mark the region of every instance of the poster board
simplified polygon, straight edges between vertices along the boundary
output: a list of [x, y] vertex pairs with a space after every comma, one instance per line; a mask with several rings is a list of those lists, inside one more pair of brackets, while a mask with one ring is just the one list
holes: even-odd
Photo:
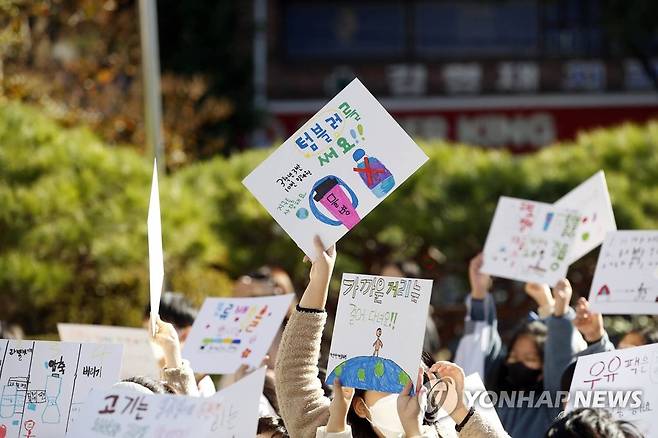
[[554, 207], [581, 211], [580, 225], [569, 256], [569, 264], [573, 263], [594, 249], [602, 243], [607, 233], [617, 229], [604, 172], [600, 170], [554, 203]]
[[327, 369], [328, 375], [326, 381], [331, 386], [337, 376], [344, 386], [394, 393], [399, 393], [410, 379], [415, 387], [420, 360], [433, 281], [422, 279], [389, 277], [344, 273], [342, 279]]
[[152, 182], [147, 220], [148, 251], [149, 255], [149, 281], [150, 303], [150, 327], [152, 335], [155, 336], [155, 319], [159, 314], [159, 308], [164, 279], [164, 260], [162, 240], [161, 218], [158, 180], [157, 161], [154, 159]]
[[0, 430], [4, 438], [34, 437], [45, 438], [62, 438], [69, 428], [79, 420], [80, 410], [92, 389], [99, 388], [108, 388], [118, 380], [118, 373], [122, 352], [121, 345], [18, 340], [0, 340]]
[[86, 342], [119, 344], [123, 345], [123, 358], [121, 362], [120, 378], [122, 379], [134, 376], [147, 376], [158, 379], [160, 378], [160, 368], [157, 362], [153, 344], [147, 330], [142, 328], [121, 327], [111, 326], [80, 324], [58, 323], [57, 326], [59, 334], [61, 340], [71, 342]]
[[243, 183], [310, 259], [317, 257], [312, 238], [317, 234], [327, 247], [341, 238], [422, 165], [428, 158], [422, 151], [358, 79], [354, 80], [335, 96], [294, 134], [244, 179]]
[[258, 403], [263, 387], [265, 368], [261, 368], [211, 397], [192, 397], [179, 395], [145, 394], [124, 389], [112, 389], [104, 391], [94, 391], [85, 406], [81, 420], [74, 425], [68, 437], [73, 438], [104, 438], [108, 437], [173, 438], [200, 437], [215, 438], [219, 437], [236, 438], [256, 436], [258, 417]]
[[658, 406], [658, 344], [649, 344], [642, 346], [611, 351], [579, 357], [576, 366], [569, 395], [566, 411], [584, 407], [604, 408], [609, 410], [616, 419], [633, 422], [646, 436], [654, 436], [656, 425], [655, 407]]
[[525, 282], [546, 283], [553, 287], [559, 280], [566, 277], [569, 264], [568, 256], [576, 236], [580, 220], [580, 213], [572, 210], [556, 208], [549, 204], [533, 201], [507, 197], [500, 197], [489, 231], [484, 248], [484, 261], [481, 271], [499, 277]]
[[658, 314], [658, 231], [638, 230], [636, 231], [622, 231], [610, 232], [606, 237], [600, 252], [590, 291], [589, 301], [593, 311], [605, 314], [636, 314], [653, 315]]
[[206, 298], [201, 308], [183, 347], [183, 358], [189, 360], [195, 372], [213, 374], [229, 374], [235, 372], [243, 363], [257, 368], [264, 358], [288, 310], [294, 294], [261, 297], [241, 298]]

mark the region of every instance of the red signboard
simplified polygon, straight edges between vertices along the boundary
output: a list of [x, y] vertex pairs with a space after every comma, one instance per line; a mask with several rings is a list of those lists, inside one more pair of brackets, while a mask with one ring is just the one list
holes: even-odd
[[[616, 95], [574, 95], [489, 97], [479, 97], [458, 99], [436, 98], [403, 100], [383, 99], [383, 104], [412, 137], [420, 139], [443, 139], [494, 148], [505, 148], [520, 152], [535, 150], [559, 140], [572, 139], [581, 131], [628, 122], [642, 123], [652, 119], [658, 119], [658, 96], [624, 94]], [[323, 104], [319, 101], [280, 101], [269, 104], [272, 116], [271, 137], [288, 138]]]

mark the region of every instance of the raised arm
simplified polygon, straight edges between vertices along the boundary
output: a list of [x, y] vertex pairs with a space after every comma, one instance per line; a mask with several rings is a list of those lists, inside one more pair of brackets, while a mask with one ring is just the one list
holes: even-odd
[[330, 400], [325, 396], [318, 375], [318, 365], [322, 333], [326, 320], [325, 306], [327, 298], [329, 284], [333, 270], [336, 254], [334, 245], [325, 251], [322, 242], [316, 237], [315, 244], [318, 255], [312, 264], [309, 283], [296, 310], [291, 316], [283, 333], [275, 366], [277, 396], [281, 415], [291, 437], [314, 437], [318, 427], [328, 424]]
[[177, 394], [193, 396], [199, 396], [199, 393], [193, 371], [188, 362], [183, 360], [181, 354], [181, 350], [179, 338], [176, 330], [172, 324], [162, 321], [158, 316], [156, 322], [156, 330], [154, 340], [163, 350], [165, 363], [161, 373], [162, 380], [174, 389]]
[[576, 355], [581, 356], [614, 350], [615, 348], [609, 338], [604, 326], [603, 318], [600, 313], [595, 313], [590, 310], [589, 304], [586, 298], [580, 297], [576, 304], [576, 316], [573, 321], [574, 325], [580, 332], [587, 343], [587, 348]]
[[491, 279], [489, 275], [481, 272], [481, 268], [483, 264], [483, 255], [480, 253], [469, 262], [469, 278], [471, 291], [466, 300], [467, 310], [465, 320], [464, 334], [459, 343], [455, 357], [455, 363], [464, 369], [467, 374], [477, 373], [486, 378], [489, 371], [502, 353], [502, 343], [497, 330], [497, 322], [494, 298], [488, 293], [491, 285]]
[[571, 362], [573, 358], [583, 347], [583, 339], [572, 324], [575, 317], [575, 312], [569, 305], [572, 294], [572, 289], [568, 279], [560, 279], [553, 289], [555, 304], [553, 314], [546, 319], [548, 330], [544, 355], [544, 389], [550, 391], [559, 391], [562, 374], [564, 370]]

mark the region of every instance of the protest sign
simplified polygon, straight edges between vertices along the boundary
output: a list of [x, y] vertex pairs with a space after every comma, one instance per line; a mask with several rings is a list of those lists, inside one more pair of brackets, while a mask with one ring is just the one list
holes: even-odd
[[329, 357], [327, 382], [330, 386], [337, 376], [344, 386], [394, 393], [399, 393], [410, 379], [415, 387], [418, 368], [420, 363], [428, 309], [433, 280], [376, 276], [344, 273], [342, 279]]
[[108, 388], [118, 380], [118, 373], [122, 350], [121, 345], [97, 344], [84, 344], [63, 342], [0, 340], [0, 431], [7, 437], [62, 438], [79, 417], [80, 408], [85, 402], [92, 389]]
[[650, 344], [642, 346], [599, 353], [579, 357], [576, 366], [570, 390], [567, 411], [582, 407], [603, 408], [608, 409], [616, 419], [632, 422], [647, 436], [656, 436], [650, 430], [655, 430], [656, 420], [654, 409], [658, 404], [658, 344]]
[[606, 314], [658, 314], [658, 231], [618, 231], [607, 234], [600, 252], [590, 292], [589, 300], [593, 311]]
[[311, 260], [317, 256], [313, 243], [314, 236], [318, 234], [327, 247], [342, 237], [421, 166], [428, 158], [359, 80], [355, 79], [339, 93], [251, 173], [242, 182]]
[[147, 329], [96, 325], [59, 323], [57, 324], [60, 340], [71, 342], [86, 342], [119, 344], [123, 345], [123, 359], [121, 363], [120, 378], [125, 378], [135, 376], [147, 376], [159, 379], [160, 373], [154, 349]]
[[189, 361], [196, 372], [214, 374], [227, 374], [235, 372], [241, 364], [259, 366], [266, 354], [289, 308], [293, 294], [262, 297], [244, 298], [206, 298], [189, 334], [182, 351], [183, 357]]
[[156, 319], [159, 313], [159, 307], [164, 278], [164, 261], [162, 240], [161, 221], [159, 192], [157, 163], [154, 159], [154, 164], [150, 197], [147, 221], [148, 247], [149, 252], [150, 302], [150, 311], [151, 315], [150, 320], [151, 333], [155, 337], [155, 325]]
[[500, 197], [487, 238], [484, 249], [484, 262], [481, 271], [496, 276], [525, 282], [546, 283], [553, 287], [559, 279], [565, 278], [569, 264], [568, 255], [575, 239], [581, 216], [577, 211], [566, 209], [559, 209], [549, 204], [527, 200], [505, 197]]
[[569, 264], [573, 263], [601, 244], [607, 233], [617, 229], [609, 195], [604, 172], [599, 171], [553, 204], [555, 208], [565, 208], [581, 212], [579, 228], [569, 256]]
[[156, 438], [167, 437], [172, 438], [195, 437], [209, 438], [224, 437], [256, 437], [258, 418], [258, 403], [263, 387], [265, 368], [261, 368], [211, 397], [191, 397], [179, 395], [145, 394], [125, 389], [114, 389], [93, 392], [85, 405], [83, 414], [67, 436], [71, 438], [87, 438], [115, 436], [125, 437]]

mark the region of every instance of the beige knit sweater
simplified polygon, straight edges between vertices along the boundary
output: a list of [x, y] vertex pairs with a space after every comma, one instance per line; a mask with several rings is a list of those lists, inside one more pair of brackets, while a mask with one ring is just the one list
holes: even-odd
[[[328, 421], [330, 400], [324, 395], [318, 375], [318, 363], [320, 352], [321, 338], [327, 317], [326, 312], [313, 312], [295, 311], [289, 320], [283, 334], [275, 367], [277, 396], [280, 412], [291, 438], [315, 438], [318, 427], [326, 425]], [[485, 419], [476, 411], [459, 434], [454, 430], [438, 430], [437, 436], [445, 437], [453, 436], [463, 438], [509, 438], [508, 434], [487, 423]]]

